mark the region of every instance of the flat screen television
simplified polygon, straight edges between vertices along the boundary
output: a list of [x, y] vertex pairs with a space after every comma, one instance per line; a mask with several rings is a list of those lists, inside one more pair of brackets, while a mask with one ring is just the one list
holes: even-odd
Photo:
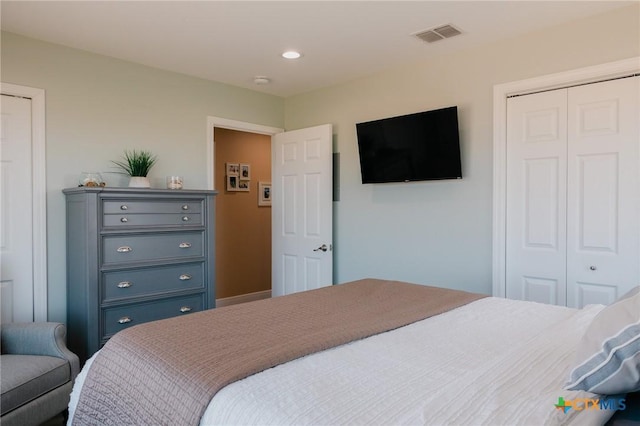
[[430, 180], [457, 179], [462, 177], [460, 153], [457, 106], [444, 108], [366, 122], [356, 124], [362, 183], [408, 182]]

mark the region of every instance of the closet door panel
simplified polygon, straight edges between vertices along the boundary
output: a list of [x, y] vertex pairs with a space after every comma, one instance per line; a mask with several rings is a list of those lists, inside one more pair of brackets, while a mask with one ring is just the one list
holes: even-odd
[[572, 198], [578, 204], [575, 206], [577, 239], [576, 244], [577, 249], [584, 252], [591, 251], [603, 253], [615, 253], [618, 247], [619, 185], [618, 173], [620, 169], [618, 156], [615, 152], [610, 154], [582, 155], [576, 158], [576, 192]]
[[608, 304], [640, 283], [640, 185], [639, 174], [640, 154], [639, 150], [640, 142], [639, 122], [640, 76], [569, 88], [568, 93], [568, 166], [567, 183], [568, 187], [567, 210], [568, 225], [567, 232], [567, 305], [573, 307], [580, 307], [592, 303]]
[[507, 191], [506, 294], [508, 298], [564, 305], [566, 292], [566, 145], [566, 89], [510, 98], [507, 103], [508, 124], [507, 133]]

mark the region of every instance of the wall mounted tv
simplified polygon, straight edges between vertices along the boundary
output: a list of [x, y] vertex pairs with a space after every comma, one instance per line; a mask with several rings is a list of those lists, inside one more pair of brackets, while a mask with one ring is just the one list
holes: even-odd
[[430, 180], [457, 179], [462, 177], [461, 170], [457, 106], [444, 108], [366, 122], [356, 124], [362, 183], [408, 182]]

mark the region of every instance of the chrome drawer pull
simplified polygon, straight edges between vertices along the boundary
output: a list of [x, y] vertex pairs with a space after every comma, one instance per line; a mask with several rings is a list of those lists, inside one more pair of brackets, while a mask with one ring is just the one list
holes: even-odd
[[180, 312], [182, 313], [186, 313], [191, 311], [192, 309], [193, 308], [186, 306], [184, 306], [180, 308]]
[[191, 243], [185, 242], [183, 242], [179, 244], [179, 248], [189, 248], [191, 247]]
[[127, 221], [129, 220], [125, 217], [123, 217], [119, 220], [123, 223], [129, 222]]
[[132, 286], [133, 285], [132, 283], [127, 281], [124, 281], [117, 284], [118, 289], [119, 288], [128, 288]]
[[184, 281], [193, 279], [191, 278], [193, 277], [189, 274], [183, 274], [179, 276], [179, 280]]
[[183, 216], [182, 218], [182, 222], [183, 221], [185, 222], [190, 220], [190, 218], [186, 216]]
[[127, 253], [132, 251], [132, 248], [128, 246], [120, 246], [122, 247], [118, 247], [117, 250], [118, 253]]
[[125, 316], [125, 317], [120, 318], [118, 321], [119, 324], [125, 324], [130, 322], [133, 320], [130, 318]]
[[189, 206], [187, 205], [182, 205], [182, 210], [188, 210], [189, 208]]
[[122, 210], [128, 210], [128, 206], [126, 205], [121, 205], [120, 208]]

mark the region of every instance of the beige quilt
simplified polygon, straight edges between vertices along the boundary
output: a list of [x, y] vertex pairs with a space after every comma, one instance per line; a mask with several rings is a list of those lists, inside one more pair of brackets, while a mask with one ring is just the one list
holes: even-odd
[[465, 292], [392, 281], [367, 279], [255, 302], [226, 307], [136, 326], [114, 335], [97, 355], [87, 375], [73, 419], [73, 425], [95, 424], [108, 425], [143, 424], [166, 425], [197, 425], [211, 398], [225, 385], [293, 359], [397, 328], [461, 306], [485, 296]]

